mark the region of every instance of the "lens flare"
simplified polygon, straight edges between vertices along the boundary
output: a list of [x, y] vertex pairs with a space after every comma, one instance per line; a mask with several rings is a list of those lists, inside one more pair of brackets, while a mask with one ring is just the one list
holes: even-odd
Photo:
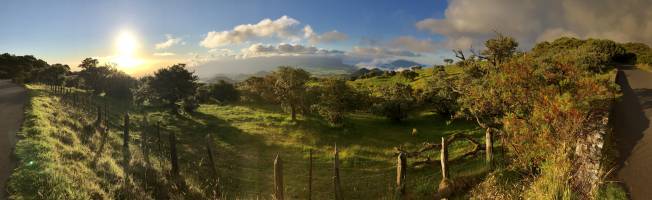
[[112, 60], [116, 65], [126, 71], [134, 71], [132, 70], [145, 62], [142, 59], [138, 58], [138, 51], [140, 47], [140, 44], [136, 36], [132, 32], [124, 30], [118, 34], [115, 40], [115, 54]]

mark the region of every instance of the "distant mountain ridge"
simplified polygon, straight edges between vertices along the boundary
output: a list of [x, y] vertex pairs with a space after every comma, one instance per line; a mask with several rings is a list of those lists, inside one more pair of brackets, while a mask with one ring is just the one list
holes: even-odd
[[400, 59], [387, 63], [381, 64], [376, 67], [384, 69], [394, 70], [402, 68], [409, 68], [415, 66], [424, 66], [424, 65], [413, 61], [401, 59]]

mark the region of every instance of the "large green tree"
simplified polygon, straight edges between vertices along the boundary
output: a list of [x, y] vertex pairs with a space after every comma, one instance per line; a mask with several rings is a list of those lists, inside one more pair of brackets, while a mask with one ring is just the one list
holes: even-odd
[[353, 89], [348, 86], [345, 80], [337, 78], [327, 78], [320, 81], [320, 87], [317, 102], [314, 106], [318, 113], [332, 125], [337, 126], [341, 125], [346, 114], [348, 112], [353, 109], [356, 99], [356, 95]]
[[497, 33], [496, 37], [488, 40], [485, 43], [486, 49], [481, 53], [495, 66], [499, 65], [504, 62], [515, 54], [518, 43], [514, 38], [504, 35], [500, 33]]
[[399, 122], [407, 118], [409, 113], [415, 108], [416, 101], [412, 94], [413, 91], [410, 85], [398, 83], [390, 86], [379, 88], [379, 98], [376, 98], [374, 105], [374, 110], [379, 114], [386, 117], [392, 121]]
[[274, 90], [278, 100], [282, 106], [286, 108], [290, 111], [292, 120], [296, 120], [296, 114], [298, 110], [301, 106], [305, 106], [304, 103], [306, 92], [306, 83], [310, 78], [310, 73], [302, 69], [283, 66], [281, 66], [274, 73], [275, 78], [276, 76], [276, 81], [274, 85]]
[[198, 87], [198, 77], [192, 72], [186, 69], [186, 64], [177, 64], [172, 66], [160, 69], [156, 71], [151, 79], [147, 80], [149, 89], [158, 101], [154, 101], [162, 104], [168, 108], [173, 112], [178, 113], [180, 108], [191, 108], [190, 110], [186, 109], [186, 111], [191, 111], [197, 102], [194, 98]]

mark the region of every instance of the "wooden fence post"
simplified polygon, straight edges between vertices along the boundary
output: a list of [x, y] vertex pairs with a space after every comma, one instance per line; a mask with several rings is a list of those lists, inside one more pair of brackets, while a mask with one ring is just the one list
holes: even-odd
[[162, 148], [162, 140], [160, 130], [160, 122], [157, 122], [156, 127], [156, 132], [158, 140], [157, 139], [158, 147], [158, 152], [161, 159], [159, 159], [159, 162], [161, 170], [163, 170], [164, 166], [163, 162], [163, 158], [162, 160], [164, 154]]
[[308, 200], [311, 200], [312, 192], [312, 184], [313, 166], [313, 156], [312, 149], [309, 149], [309, 163], [308, 186]]
[[280, 154], [277, 154], [274, 163], [274, 199], [277, 200], [283, 200], [284, 198], [283, 172], [282, 161], [279, 155]]
[[449, 178], [448, 167], [448, 155], [447, 142], [444, 137], [442, 137], [441, 154], [440, 158], [441, 160], [442, 175], [442, 179], [447, 179]]
[[340, 181], [339, 166], [339, 154], [337, 146], [337, 144], [335, 144], [334, 153], [333, 178], [334, 188], [335, 198], [336, 200], [340, 200], [344, 199], [342, 197]]
[[217, 171], [213, 154], [212, 143], [213, 143], [213, 139], [211, 134], [207, 134], [206, 138], [207, 138], [206, 148], [208, 156], [210, 168], [212, 175], [213, 179], [215, 182], [217, 190], [216, 189], [217, 196], [220, 196], [219, 183], [219, 179]]
[[176, 137], [175, 132], [170, 132], [169, 136], [170, 144], [170, 156], [172, 168], [171, 170], [172, 174], [175, 179], [178, 178], [179, 174], [178, 159], [176, 145]]
[[448, 161], [448, 155], [447, 142], [444, 137], [442, 137], [441, 154], [441, 166], [442, 179], [438, 187], [438, 194], [441, 196], [438, 198], [445, 198], [449, 196], [451, 192], [451, 183], [449, 180], [449, 175], [447, 163]]
[[404, 198], [406, 193], [405, 188], [405, 182], [407, 167], [407, 156], [402, 152], [398, 155], [397, 162], [397, 169], [396, 186], [397, 196], [400, 200]]
[[[147, 190], [148, 186], [148, 172], [151, 167], [149, 155], [147, 132], [148, 132], [150, 127], [146, 117], [145, 118], [144, 122], [145, 128], [145, 129], [141, 131], [141, 150], [143, 154], [143, 156], [145, 160], [144, 179], [143, 181], [144, 185], [144, 189]], [[107, 119], [106, 114], [108, 111], [105, 106], [105, 120]]]
[[486, 158], [486, 162], [490, 168], [493, 166], [493, 135], [490, 127], [486, 129], [485, 140], [485, 144]]
[[129, 117], [128, 113], [125, 113], [124, 118], [124, 125], [123, 130], [124, 128], [123, 137], [123, 145], [124, 167], [125, 175], [128, 179], [129, 173], [130, 156], [129, 145]]

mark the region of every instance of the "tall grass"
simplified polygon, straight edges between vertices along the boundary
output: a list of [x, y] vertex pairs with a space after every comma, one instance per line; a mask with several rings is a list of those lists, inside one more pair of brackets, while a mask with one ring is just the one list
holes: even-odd
[[[424, 142], [437, 142], [443, 136], [459, 132], [471, 133], [478, 137], [483, 135], [472, 122], [457, 121], [450, 124], [430, 113], [415, 116], [400, 124], [390, 123], [383, 118], [363, 113], [350, 114], [343, 127], [333, 128], [319, 118], [305, 117], [294, 123], [279, 107], [242, 104], [222, 106], [216, 105], [201, 105], [197, 113], [187, 116], [174, 115], [155, 108], [140, 108], [129, 113], [132, 123], [130, 149], [131, 158], [129, 179], [122, 167], [122, 130], [118, 127], [109, 127], [108, 133], [94, 127], [95, 112], [85, 112], [62, 102], [41, 86], [29, 85], [31, 99], [26, 112], [28, 116], [20, 133], [21, 139], [16, 147], [20, 164], [10, 181], [10, 192], [13, 199], [157, 199], [161, 198], [182, 199], [214, 199], [218, 190], [225, 199], [269, 199], [272, 192], [272, 170], [274, 155], [279, 154], [284, 162], [286, 197], [293, 199], [307, 199], [308, 167], [308, 151], [312, 149], [314, 158], [313, 185], [312, 198], [317, 199], [327, 199], [332, 197], [332, 158], [333, 146], [336, 142], [340, 150], [342, 185], [345, 199], [389, 199], [393, 197], [396, 159], [393, 148], [399, 146], [405, 149], [416, 149]], [[407, 190], [413, 199], [427, 199], [433, 196], [440, 177], [438, 165], [408, 169]], [[453, 177], [484, 175], [487, 170], [481, 158], [470, 158], [450, 166]], [[169, 149], [168, 136], [172, 132], [176, 133], [181, 175], [178, 180], [170, 177]], [[205, 147], [207, 143], [213, 146], [219, 181], [217, 186], [211, 174]], [[142, 132], [147, 134], [151, 151], [150, 165], [146, 163], [141, 146]], [[97, 98], [97, 102], [107, 101], [114, 115], [127, 112], [128, 106], [114, 106], [116, 100]], [[471, 146], [459, 143], [450, 147], [451, 158], [460, 155]], [[152, 126], [144, 126], [145, 119], [151, 125], [159, 123], [162, 131], [160, 142]], [[121, 118], [113, 116], [111, 124], [121, 124]], [[418, 129], [419, 135], [411, 135], [413, 127]], [[208, 141], [206, 135], [212, 135], [213, 140]]]

